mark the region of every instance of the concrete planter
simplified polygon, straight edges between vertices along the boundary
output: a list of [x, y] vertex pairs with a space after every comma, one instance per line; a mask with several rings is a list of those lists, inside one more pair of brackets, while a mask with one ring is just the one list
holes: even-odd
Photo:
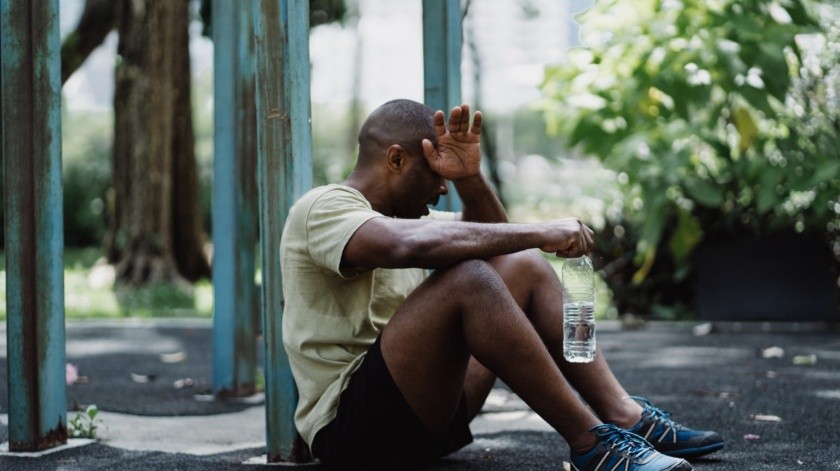
[[789, 233], [780, 233], [764, 238], [743, 239], [726, 243], [711, 243], [701, 246], [695, 254], [694, 263], [696, 277], [694, 284], [696, 314], [699, 319], [710, 320], [745, 321], [840, 321], [840, 290], [837, 271], [827, 244], [819, 236]]

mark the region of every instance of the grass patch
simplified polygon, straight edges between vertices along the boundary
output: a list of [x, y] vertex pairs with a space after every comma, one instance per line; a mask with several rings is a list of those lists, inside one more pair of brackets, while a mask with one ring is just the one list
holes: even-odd
[[[210, 280], [201, 280], [187, 290], [170, 284], [159, 284], [137, 289], [114, 288], [114, 269], [103, 262], [101, 250], [94, 248], [66, 248], [64, 259], [64, 292], [65, 318], [70, 319], [113, 318], [199, 317], [208, 318], [212, 317], [213, 301], [213, 292]], [[5, 254], [0, 252], [0, 320], [6, 320], [6, 311]]]
[[[195, 283], [188, 291], [170, 284], [159, 284], [137, 289], [114, 288], [114, 269], [103, 262], [101, 251], [97, 248], [66, 248], [64, 257], [65, 307], [65, 318], [70, 319], [115, 318], [159, 318], [190, 317], [211, 318], [213, 308], [213, 288], [210, 280], [205, 279]], [[612, 294], [604, 281], [596, 276], [596, 319], [617, 319], [617, 312], [611, 304]], [[0, 252], [0, 322], [6, 319], [5, 253]], [[546, 257], [559, 276], [564, 260], [553, 256]]]

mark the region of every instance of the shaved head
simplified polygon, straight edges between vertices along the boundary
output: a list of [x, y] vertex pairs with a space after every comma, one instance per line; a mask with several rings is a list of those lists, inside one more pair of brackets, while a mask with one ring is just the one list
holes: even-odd
[[385, 103], [371, 113], [361, 128], [358, 139], [359, 143], [359, 166], [368, 164], [392, 145], [397, 144], [413, 155], [422, 155], [422, 139], [428, 139], [435, 144], [435, 135], [433, 125], [434, 110], [420, 103], [405, 99], [398, 99]]

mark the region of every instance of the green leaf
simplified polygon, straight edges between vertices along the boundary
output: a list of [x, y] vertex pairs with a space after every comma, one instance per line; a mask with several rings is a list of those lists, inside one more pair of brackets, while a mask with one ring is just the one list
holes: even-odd
[[811, 185], [815, 187], [820, 184], [828, 181], [840, 179], [840, 160], [833, 160], [825, 162], [818, 167], [817, 168], [815, 173], [811, 180]]
[[765, 214], [777, 206], [781, 199], [777, 191], [778, 175], [776, 169], [769, 166], [761, 176], [761, 184], [757, 189], [757, 199], [756, 203], [759, 214]]
[[734, 119], [735, 125], [740, 135], [740, 150], [743, 154], [751, 145], [758, 133], [758, 129], [750, 112], [745, 108], [739, 107], [735, 110]]
[[634, 283], [639, 283], [644, 280], [653, 264], [655, 257], [657, 247], [664, 231], [667, 213], [667, 209], [664, 194], [660, 193], [653, 195], [647, 194], [645, 206], [652, 209], [645, 212], [647, 216], [642, 226], [642, 229], [637, 246], [637, 251], [635, 263], [641, 267], [633, 276]]
[[767, 93], [764, 90], [758, 89], [748, 85], [744, 85], [737, 88], [737, 92], [752, 106], [758, 110], [762, 111], [769, 116], [773, 116], [774, 112], [769, 102]]
[[685, 211], [678, 211], [677, 226], [669, 241], [669, 248], [674, 258], [678, 263], [687, 260], [694, 248], [700, 241], [703, 235], [703, 230], [697, 218]]
[[688, 176], [683, 183], [683, 187], [688, 195], [702, 205], [711, 208], [718, 208], [724, 203], [724, 196], [718, 188], [709, 182], [698, 177], [694, 176]]

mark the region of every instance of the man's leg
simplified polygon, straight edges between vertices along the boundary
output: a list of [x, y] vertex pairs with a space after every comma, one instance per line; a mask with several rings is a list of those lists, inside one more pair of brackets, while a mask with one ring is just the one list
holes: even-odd
[[501, 377], [516, 393], [565, 438], [572, 450], [583, 453], [595, 444], [595, 436], [587, 430], [600, 422], [580, 400], [565, 379], [531, 323], [517, 304], [497, 272], [486, 262], [474, 260], [465, 262], [445, 270], [438, 270], [409, 296], [384, 329], [381, 338], [382, 355], [395, 382], [413, 411], [431, 432], [441, 434], [449, 427], [461, 396], [465, 391], [471, 410], [484, 398], [488, 377], [475, 365], [470, 368], [470, 383], [466, 383], [471, 355]]
[[637, 423], [641, 417], [642, 409], [638, 403], [628, 399], [628, 394], [611, 371], [602, 353], [598, 350], [594, 361], [590, 363], [570, 363], [563, 358], [563, 293], [560, 281], [550, 264], [537, 251], [525, 251], [519, 253], [498, 257], [491, 260], [492, 266], [497, 270], [519, 306], [523, 309], [542, 339], [563, 374], [592, 408], [601, 420], [627, 428]]
[[553, 269], [540, 254], [532, 250], [492, 259], [491, 263], [500, 274], [519, 305], [526, 313], [545, 343], [564, 375], [603, 421], [614, 424], [642, 435], [653, 443], [658, 450], [673, 456], [689, 457], [705, 455], [724, 447], [724, 442], [720, 435], [713, 431], [693, 430], [676, 423], [665, 413], [644, 399], [639, 402], [632, 400], [613, 374], [600, 351], [592, 363], [569, 363], [563, 357], [562, 287]]

